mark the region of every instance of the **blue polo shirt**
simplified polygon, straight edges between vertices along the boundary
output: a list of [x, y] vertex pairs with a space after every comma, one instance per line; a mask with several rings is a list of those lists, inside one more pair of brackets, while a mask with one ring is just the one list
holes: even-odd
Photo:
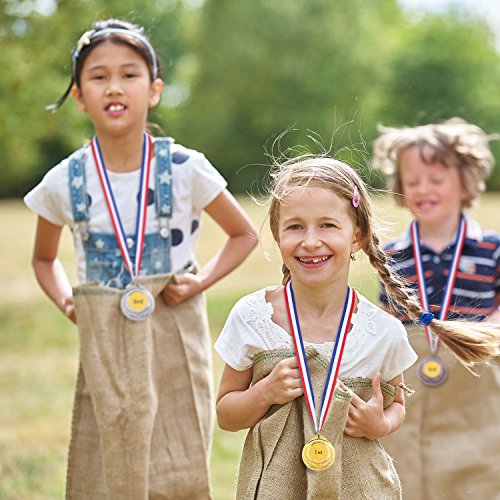
[[[500, 234], [483, 230], [477, 222], [467, 217], [467, 231], [451, 300], [448, 319], [455, 319], [459, 318], [480, 321], [493, 312], [497, 306], [496, 297], [500, 295]], [[455, 241], [439, 254], [421, 243], [421, 253], [428, 300], [431, 311], [437, 316], [439, 312], [455, 247]], [[411, 241], [410, 228], [403, 235], [386, 246], [385, 250], [392, 260], [391, 266], [419, 296], [415, 264]], [[391, 311], [404, 323], [412, 322], [404, 311]], [[387, 306], [388, 300], [383, 288], [379, 299]]]

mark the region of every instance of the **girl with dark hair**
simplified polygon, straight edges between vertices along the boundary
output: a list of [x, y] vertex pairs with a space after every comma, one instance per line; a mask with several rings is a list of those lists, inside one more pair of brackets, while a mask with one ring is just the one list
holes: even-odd
[[[71, 92], [78, 108], [89, 115], [96, 133], [90, 142], [49, 171], [41, 183], [24, 198], [27, 205], [39, 216], [32, 264], [40, 285], [57, 307], [78, 326], [80, 341], [80, 367], [76, 391], [67, 479], [67, 498], [149, 499], [154, 498], [201, 499], [210, 498], [209, 465], [213, 414], [211, 348], [203, 292], [239, 265], [256, 244], [256, 231], [245, 213], [227, 190], [225, 181], [202, 153], [180, 146], [167, 136], [154, 138], [146, 132], [148, 110], [159, 102], [163, 87], [160, 66], [155, 50], [141, 28], [119, 20], [100, 21], [80, 38], [72, 55], [72, 71], [70, 87], [51, 109], [57, 109]], [[207, 212], [228, 236], [225, 245], [198, 271], [195, 256], [201, 212]], [[74, 237], [80, 285], [73, 289], [57, 256], [62, 226], [69, 225]]]

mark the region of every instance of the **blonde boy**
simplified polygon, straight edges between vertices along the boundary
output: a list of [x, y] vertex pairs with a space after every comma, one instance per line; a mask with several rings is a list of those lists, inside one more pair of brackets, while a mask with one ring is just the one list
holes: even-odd
[[[444, 314], [450, 319], [463, 318], [500, 323], [500, 238], [498, 234], [483, 230], [477, 222], [464, 214], [464, 210], [474, 205], [485, 188], [485, 181], [495, 162], [488, 144], [492, 137], [476, 126], [456, 118], [445, 122], [410, 128], [381, 128], [381, 135], [374, 143], [374, 167], [391, 176], [396, 203], [410, 210], [415, 219], [407, 232], [385, 247], [393, 260], [393, 267], [417, 292], [429, 311], [439, 317]], [[420, 360], [404, 374], [406, 379], [418, 392], [409, 402], [406, 422], [396, 434], [384, 440], [384, 445], [395, 459], [406, 499], [426, 499], [496, 498], [500, 491], [500, 465], [497, 455], [500, 444], [500, 374], [496, 367], [484, 367], [477, 378], [444, 352], [428, 330], [407, 326], [410, 341]], [[381, 298], [389, 310], [404, 322], [409, 319], [388, 303], [386, 295], [382, 291]]]

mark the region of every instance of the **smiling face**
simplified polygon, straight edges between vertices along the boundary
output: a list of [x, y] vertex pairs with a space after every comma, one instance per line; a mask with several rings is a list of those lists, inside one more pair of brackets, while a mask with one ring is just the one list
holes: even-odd
[[406, 205], [420, 223], [432, 225], [437, 225], [448, 219], [458, 220], [465, 202], [468, 198], [468, 194], [463, 187], [457, 168], [446, 166], [439, 162], [428, 163], [423, 160], [417, 147], [410, 147], [402, 152], [400, 158], [400, 174], [402, 190]]
[[80, 74], [80, 88], [74, 87], [72, 94], [80, 110], [88, 113], [98, 135], [125, 135], [131, 132], [142, 133], [145, 128], [149, 108], [157, 104], [160, 98], [162, 89], [162, 81], [158, 79], [151, 83], [148, 66], [145, 61], [137, 52], [127, 45], [105, 41], [95, 47], [86, 59]]
[[342, 286], [347, 284], [351, 254], [360, 248], [360, 232], [349, 215], [350, 206], [348, 200], [343, 199], [326, 188], [308, 186], [293, 188], [280, 205], [278, 233], [277, 241], [284, 263], [290, 270], [292, 281], [299, 281], [310, 286], [337, 283]]

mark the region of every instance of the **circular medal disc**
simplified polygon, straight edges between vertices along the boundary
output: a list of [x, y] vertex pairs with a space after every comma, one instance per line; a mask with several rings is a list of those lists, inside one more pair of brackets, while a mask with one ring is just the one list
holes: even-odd
[[446, 380], [448, 371], [445, 363], [436, 355], [430, 355], [422, 361], [419, 365], [419, 376], [421, 381], [425, 384], [429, 386], [437, 386], [441, 384]]
[[132, 287], [124, 293], [121, 299], [121, 309], [123, 314], [129, 319], [133, 321], [140, 321], [146, 319], [152, 312], [154, 308], [154, 298], [148, 290], [140, 287]]
[[335, 451], [333, 446], [325, 437], [318, 435], [305, 444], [302, 451], [302, 459], [305, 465], [311, 470], [320, 471], [328, 469], [334, 462], [335, 458]]

